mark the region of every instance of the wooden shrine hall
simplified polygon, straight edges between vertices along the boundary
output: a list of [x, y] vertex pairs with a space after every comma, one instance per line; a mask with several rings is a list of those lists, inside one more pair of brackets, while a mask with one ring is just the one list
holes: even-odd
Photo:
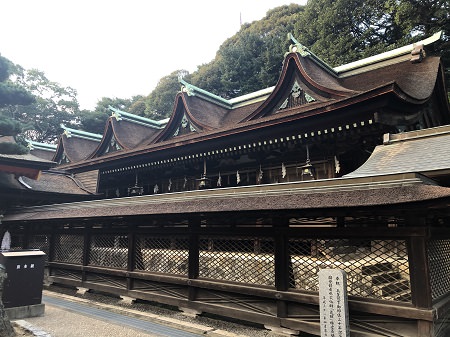
[[155, 121], [112, 108], [102, 136], [65, 128], [51, 159], [57, 166], [41, 172], [41, 177], [57, 172], [71, 177], [85, 193], [73, 193], [74, 201], [35, 206], [18, 205], [5, 210], [1, 229], [9, 228], [14, 248], [38, 248], [47, 252], [48, 282], [167, 304], [195, 314], [211, 313], [263, 324], [266, 328], [294, 335], [304, 332], [320, 335], [318, 271], [325, 268], [343, 269], [346, 273], [351, 336], [447, 336], [450, 307], [450, 155], [450, 112], [444, 78], [444, 69], [439, 57], [429, 55], [429, 49], [441, 36], [436, 34], [420, 42], [335, 68], [331, 67], [293, 38], [289, 52], [285, 55], [279, 80], [275, 86], [231, 99], [222, 98], [180, 79], [181, 91], [176, 95], [170, 120]]

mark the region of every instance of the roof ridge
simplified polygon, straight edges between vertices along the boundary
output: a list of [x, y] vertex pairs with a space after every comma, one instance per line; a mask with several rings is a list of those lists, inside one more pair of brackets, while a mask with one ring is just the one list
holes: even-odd
[[394, 58], [399, 56], [408, 54], [412, 52], [416, 46], [421, 45], [428, 45], [440, 40], [443, 33], [444, 32], [440, 31], [427, 38], [417, 42], [385, 52], [352, 62], [333, 68], [334, 71], [339, 74], [352, 70], [377, 63]]
[[26, 140], [27, 144], [28, 143], [27, 147], [31, 150], [36, 149], [47, 151], [52, 151], [52, 152], [56, 150], [57, 146], [56, 144], [53, 144], [38, 142], [27, 139]]
[[79, 130], [67, 127], [63, 124], [60, 124], [60, 127], [64, 130], [63, 134], [64, 134], [69, 138], [73, 136], [80, 138], [96, 141], [100, 141], [102, 139], [103, 135], [94, 133], [87, 132], [82, 130]]
[[[320, 67], [326, 71], [333, 76], [337, 77], [338, 75], [335, 69], [328, 64], [319, 57], [313, 53], [310, 49], [303, 45], [297, 40], [294, 37], [291, 33], [288, 33], [288, 38], [294, 43], [290, 45], [289, 49], [289, 53], [293, 52], [293, 53], [297, 53], [301, 56], [306, 58], [306, 57], [310, 59]], [[288, 53], [286, 53], [285, 58], [286, 56]]]
[[119, 121], [123, 119], [132, 122], [139, 124], [158, 128], [158, 129], [162, 128], [167, 124], [168, 120], [168, 119], [159, 120], [159, 121], [140, 116], [130, 113], [121, 110], [113, 107], [114, 106], [109, 105], [108, 107], [112, 112], [112, 116], [116, 118]]
[[383, 139], [383, 144], [386, 145], [398, 142], [408, 141], [418, 139], [438, 136], [446, 134], [450, 134], [450, 124], [441, 126], [430, 128], [405, 132], [394, 134], [388, 133], [384, 134]]
[[213, 103], [215, 103], [222, 106], [223, 107], [230, 109], [232, 108], [232, 104], [226, 99], [207, 91], [187, 82], [182, 78], [180, 76], [178, 80], [181, 85], [182, 85], [181, 90], [183, 92], [187, 93], [188, 96], [198, 96], [203, 98]]
[[272, 92], [275, 86], [270, 87], [262, 89], [246, 94], [229, 99], [224, 98], [207, 91], [187, 82], [183, 78], [179, 78], [179, 82], [182, 86], [182, 92], [186, 92], [190, 96], [198, 96], [206, 100], [219, 105], [228, 109], [233, 109], [239, 106], [250, 104], [255, 102], [255, 100], [264, 99]]

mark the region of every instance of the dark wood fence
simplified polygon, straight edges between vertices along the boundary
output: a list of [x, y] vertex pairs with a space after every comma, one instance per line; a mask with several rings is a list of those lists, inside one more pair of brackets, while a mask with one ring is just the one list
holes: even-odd
[[[448, 234], [439, 233], [436, 240], [429, 229], [417, 227], [387, 227], [383, 224], [353, 228], [337, 226], [335, 220], [286, 217], [273, 217], [267, 222], [256, 215], [225, 214], [211, 218], [205, 216], [151, 217], [130, 217], [110, 219], [58, 220], [11, 226], [15, 248], [38, 248], [47, 253], [49, 278], [51, 282], [126, 296], [260, 323], [265, 325], [315, 333], [319, 332], [318, 270], [324, 268], [339, 268], [347, 272], [350, 316], [353, 333], [390, 335], [386, 333], [413, 336], [432, 336], [436, 322], [436, 310], [433, 305], [445, 298], [450, 291], [450, 265], [447, 261], [450, 245]], [[442, 317], [447, 313], [446, 305], [440, 305]]]

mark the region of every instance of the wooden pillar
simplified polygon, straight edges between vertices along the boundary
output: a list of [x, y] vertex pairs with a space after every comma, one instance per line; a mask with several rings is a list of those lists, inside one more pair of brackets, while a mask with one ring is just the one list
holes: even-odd
[[[189, 219], [189, 245], [188, 268], [188, 279], [197, 279], [199, 275], [199, 239], [200, 217], [194, 216]], [[193, 302], [196, 298], [196, 288], [189, 286], [188, 291], [188, 299]]]
[[[90, 251], [90, 247], [92, 236], [91, 228], [92, 226], [88, 224], [86, 224], [83, 233], [84, 237], [83, 250], [83, 258], [82, 265], [86, 267], [89, 263]], [[84, 269], [82, 271], [82, 282], [86, 281], [86, 273]]]
[[48, 262], [52, 262], [54, 260], [55, 256], [55, 250], [56, 238], [57, 234], [54, 227], [52, 227], [52, 228], [49, 235], [49, 245], [48, 258]]
[[[275, 217], [273, 220], [273, 227], [275, 239], [275, 286], [277, 291], [286, 291], [289, 289], [292, 269], [289, 252], [289, 243], [288, 238], [284, 229], [289, 227], [289, 220], [285, 217]], [[277, 299], [277, 317], [284, 318], [288, 316], [288, 309], [287, 302], [281, 299]]]
[[411, 236], [408, 241], [408, 253], [410, 276], [412, 303], [415, 307], [426, 309], [431, 309], [432, 305], [432, 299], [430, 279], [430, 273], [428, 257], [428, 232], [426, 228], [421, 228], [420, 231], [422, 235], [415, 236]]
[[[128, 240], [128, 249], [127, 254], [128, 252], [127, 270], [131, 272], [132, 271], [136, 268], [136, 263], [139, 255], [142, 260], [142, 255], [137, 253], [136, 230], [136, 226], [131, 224], [129, 225]], [[127, 277], [127, 290], [132, 290], [133, 288], [133, 279], [129, 277]], [[140, 254], [140, 250], [139, 248], [139, 252]]]

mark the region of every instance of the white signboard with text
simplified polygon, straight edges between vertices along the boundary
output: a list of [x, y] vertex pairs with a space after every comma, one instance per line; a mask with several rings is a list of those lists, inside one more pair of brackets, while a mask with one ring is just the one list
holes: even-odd
[[319, 271], [319, 286], [320, 308], [320, 325], [321, 337], [350, 337], [349, 324], [347, 293], [347, 286], [346, 273], [339, 269], [323, 269]]

